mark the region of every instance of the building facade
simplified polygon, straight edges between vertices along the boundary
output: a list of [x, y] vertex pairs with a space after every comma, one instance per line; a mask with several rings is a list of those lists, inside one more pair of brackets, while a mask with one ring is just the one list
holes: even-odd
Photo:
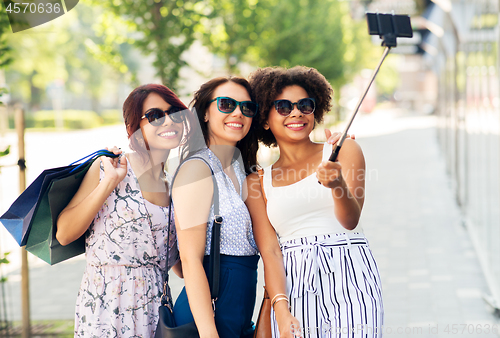
[[500, 68], [499, 51], [500, 32], [499, 21], [499, 0], [466, 0], [454, 1], [436, 0], [429, 7], [425, 17], [430, 22], [431, 32], [423, 43], [424, 52], [423, 57], [427, 65], [438, 75], [438, 103], [436, 109], [439, 119], [438, 137], [446, 163], [458, 204], [462, 210], [464, 222], [473, 241], [492, 294], [487, 299], [496, 309], [500, 308], [500, 99], [499, 72]]

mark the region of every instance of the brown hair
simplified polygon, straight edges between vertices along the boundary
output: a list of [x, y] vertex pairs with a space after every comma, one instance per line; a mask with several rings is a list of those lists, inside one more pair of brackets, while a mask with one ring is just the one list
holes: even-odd
[[[216, 88], [225, 83], [232, 82], [242, 86], [246, 89], [252, 101], [254, 101], [254, 98], [250, 84], [245, 78], [231, 76], [229, 77], [218, 77], [208, 81], [201, 86], [199, 90], [194, 93], [194, 97], [190, 104], [193, 110], [193, 113], [197, 115], [199, 121], [205, 144], [209, 146], [208, 124], [204, 119], [206, 111], [208, 108], [214, 92]], [[250, 173], [253, 168], [257, 163], [257, 157], [258, 143], [255, 131], [258, 125], [258, 119], [254, 117], [251, 124], [250, 129], [246, 136], [235, 145], [241, 153], [246, 172]]]
[[145, 149], [139, 145], [139, 143], [136, 137], [132, 137], [137, 130], [140, 129], [140, 123], [143, 113], [143, 104], [147, 97], [152, 93], [156, 93], [166, 102], [172, 106], [179, 107], [186, 110], [184, 122], [183, 121], [184, 131], [183, 140], [181, 140], [180, 146], [186, 144], [187, 140], [190, 136], [190, 117], [192, 115], [182, 101], [166, 86], [158, 84], [146, 84], [135, 88], [128, 96], [123, 105], [123, 114], [131, 149], [143, 155]]
[[277, 146], [277, 141], [271, 130], [264, 130], [263, 125], [267, 120], [270, 112], [273, 107], [276, 97], [280, 95], [285, 87], [296, 85], [300, 86], [307, 92], [309, 96], [315, 99], [316, 105], [314, 116], [316, 123], [321, 123], [325, 114], [330, 112], [333, 90], [326, 78], [315, 69], [302, 66], [297, 66], [287, 69], [280, 67], [270, 67], [259, 69], [252, 73], [249, 80], [256, 100], [259, 106], [259, 126], [257, 129], [257, 139], [267, 146]]

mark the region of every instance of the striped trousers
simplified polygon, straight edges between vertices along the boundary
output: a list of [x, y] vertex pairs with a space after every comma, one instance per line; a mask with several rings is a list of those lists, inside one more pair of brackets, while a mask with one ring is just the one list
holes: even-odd
[[[381, 285], [378, 269], [366, 239], [362, 233], [341, 233], [300, 238], [286, 242], [281, 245], [286, 273], [288, 295], [290, 299], [291, 313], [300, 321], [301, 327], [290, 327], [291, 332], [298, 336], [306, 338], [320, 338], [378, 338], [382, 337], [383, 323], [383, 307]], [[279, 332], [273, 309], [271, 310], [273, 338], [279, 338]]]

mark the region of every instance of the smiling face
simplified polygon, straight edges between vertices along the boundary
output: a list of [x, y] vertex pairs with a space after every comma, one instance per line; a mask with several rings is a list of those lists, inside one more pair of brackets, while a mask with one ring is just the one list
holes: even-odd
[[[278, 113], [273, 105], [269, 114], [268, 119], [263, 127], [271, 130], [278, 143], [283, 142], [297, 142], [309, 139], [309, 135], [314, 127], [314, 114], [305, 115], [297, 109], [297, 105], [295, 105], [289, 116], [285, 117], [282, 116]], [[297, 85], [293, 85], [284, 88], [282, 92], [274, 100], [286, 99], [292, 102], [297, 102], [301, 99], [310, 97], [309, 96], [305, 89]]]
[[[162, 125], [156, 126], [150, 124], [147, 118], [143, 118], [140, 122], [140, 127], [147, 145], [149, 146], [149, 150], [158, 149], [172, 149], [178, 146], [182, 138], [183, 128], [183, 123], [174, 123], [168, 116], [164, 116]], [[167, 110], [172, 106], [164, 100], [161, 96], [154, 92], [153, 92], [148, 95], [143, 104], [142, 115], [146, 114], [147, 111], [152, 108], [159, 108], [162, 110]]]
[[[207, 108], [205, 114], [205, 119], [208, 123], [208, 133], [210, 145], [228, 145], [235, 146], [237, 142], [243, 139], [247, 134], [250, 128], [252, 122], [252, 118], [247, 117], [242, 114], [239, 105], [232, 113], [223, 113], [218, 110], [217, 101], [213, 101]], [[214, 90], [212, 99], [219, 97], [228, 97], [238, 101], [251, 101], [250, 96], [245, 87], [230, 81], [219, 86]]]

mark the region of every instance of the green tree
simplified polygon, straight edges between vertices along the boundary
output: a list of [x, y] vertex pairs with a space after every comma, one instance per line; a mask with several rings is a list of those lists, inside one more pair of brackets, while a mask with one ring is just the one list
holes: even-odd
[[132, 52], [128, 39], [123, 32], [127, 32], [127, 24], [115, 15], [102, 7], [93, 5], [92, 1], [81, 1], [75, 9], [78, 17], [78, 25], [71, 25], [69, 32], [74, 38], [74, 50], [78, 53], [78, 57], [67, 57], [68, 80], [70, 89], [74, 93], [87, 92], [91, 98], [92, 110], [100, 112], [100, 99], [109, 94], [110, 82], [137, 84], [136, 74], [139, 67], [138, 62], [131, 56]]
[[363, 67], [367, 67], [370, 62], [370, 52], [373, 46], [366, 31], [366, 23], [362, 21], [356, 21], [351, 18], [348, 2], [333, 0], [290, 0], [286, 2], [276, 2], [272, 8], [266, 10], [269, 14], [264, 25], [264, 30], [260, 32], [254, 55], [256, 63], [261, 66], [277, 65], [287, 67], [302, 65], [315, 68], [329, 80], [334, 88], [335, 101], [338, 102], [340, 95], [340, 88], [348, 81]]
[[[88, 1], [82, 1], [76, 8], [65, 15], [45, 25], [11, 35], [9, 44], [14, 48], [12, 54], [15, 60], [8, 69], [7, 77], [14, 97], [29, 102], [30, 110], [37, 110], [43, 100], [47, 86], [56, 80], [63, 81], [66, 89], [76, 94], [86, 94], [90, 96], [93, 110], [98, 111], [100, 98], [107, 94], [107, 85], [110, 79], [123, 82], [132, 82], [134, 78], [134, 70], [138, 67], [132, 62], [130, 68], [126, 63], [125, 59], [130, 52], [121, 48], [127, 42], [119, 39], [113, 41], [116, 48], [106, 47], [108, 37], [98, 30], [103, 26], [95, 24], [105, 20], [107, 14], [102, 8], [95, 6], [89, 6]], [[124, 25], [117, 21], [113, 29], [122, 29]]]
[[201, 20], [202, 25], [197, 25], [195, 36], [205, 44], [213, 53], [223, 57], [226, 63], [226, 66], [230, 73], [238, 73], [237, 65], [243, 61], [253, 61], [251, 55], [254, 50], [255, 45], [263, 28], [263, 24], [270, 12], [265, 9], [271, 6], [272, 1], [258, 0], [211, 0], [209, 3], [209, 14]]
[[[8, 44], [7, 38], [7, 34], [11, 32], [10, 23], [7, 14], [2, 14], [0, 17], [0, 68], [3, 68], [13, 61], [9, 53], [11, 49]], [[6, 13], [5, 8], [3, 0], [0, 4], [0, 13], [5, 13]]]
[[[9, 65], [13, 60], [11, 54], [11, 47], [9, 46], [7, 36], [11, 32], [10, 23], [7, 15], [3, 14], [4, 15], [0, 15], [0, 69], [2, 69]], [[8, 92], [7, 89], [0, 84], [0, 106], [3, 105], [2, 96]], [[0, 13], [6, 13], [4, 4], [3, 0], [0, 4]]]
[[107, 8], [127, 22], [130, 33], [129, 39], [144, 55], [154, 55], [153, 64], [162, 83], [175, 89], [181, 67], [187, 64], [182, 58], [182, 53], [188, 49], [194, 40], [193, 34], [196, 27], [205, 15], [208, 9], [204, 2], [193, 0], [147, 0], [143, 1], [131, 0], [115, 0], [102, 2], [93, 2]]
[[202, 30], [197, 32], [211, 51], [225, 58], [229, 71], [236, 72], [236, 64], [242, 61], [261, 67], [272, 66], [292, 67], [296, 65], [303, 65], [316, 68], [331, 82], [335, 90], [335, 101], [338, 102], [340, 95], [340, 88], [356, 74], [363, 67], [369, 67], [374, 63], [371, 52], [374, 47], [368, 35], [365, 22], [352, 19], [348, 2], [335, 0], [290, 0], [286, 1], [270, 0], [211, 0], [209, 4], [210, 13], [203, 21]]
[[[55, 27], [59, 31], [47, 32], [40, 32], [34, 28], [25, 32], [20, 32], [13, 34], [9, 37], [9, 43], [13, 48], [12, 55], [14, 59], [7, 72], [7, 80], [11, 88], [13, 97], [21, 97], [29, 102], [30, 109], [39, 109], [42, 100], [45, 87], [51, 82], [57, 79], [67, 81], [67, 72], [65, 68], [65, 62], [64, 53], [71, 43], [69, 34], [65, 29], [61, 29], [60, 20], [54, 20]], [[72, 15], [71, 11], [68, 15]]]

